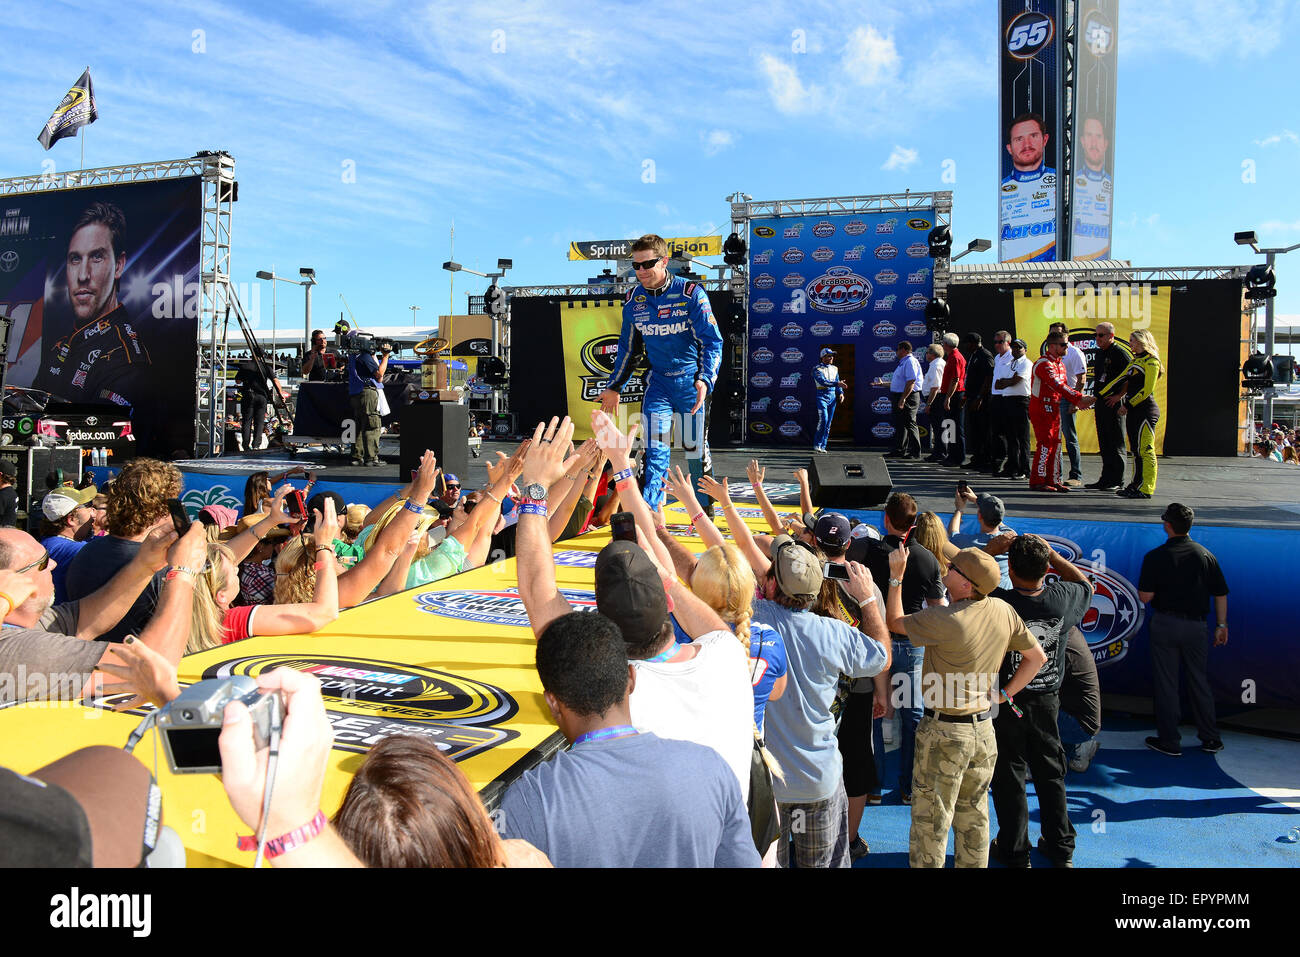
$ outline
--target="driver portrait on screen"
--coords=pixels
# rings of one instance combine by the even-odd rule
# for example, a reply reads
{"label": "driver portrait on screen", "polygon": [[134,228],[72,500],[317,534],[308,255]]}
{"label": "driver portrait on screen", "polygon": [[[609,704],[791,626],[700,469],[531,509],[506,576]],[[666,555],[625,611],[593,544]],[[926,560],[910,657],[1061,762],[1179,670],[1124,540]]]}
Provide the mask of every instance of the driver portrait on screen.
{"label": "driver portrait on screen", "polygon": [[1002,181],[1000,195],[1000,258],[1004,261],[1042,261],[1055,259],[1056,170],[1045,165],[1046,149],[1050,138],[1043,117],[1035,113],[1024,113],[1014,119],[1008,129],[1006,149],[1012,160],[1013,172]]}
{"label": "driver portrait on screen", "polygon": [[149,376],[151,361],[149,353],[118,297],[127,254],[124,246],[125,218],[119,207],[107,202],[94,202],[82,212],[71,235],[66,252],[66,284],[73,317],[71,332],[43,346],[42,365],[32,385],[70,402],[111,403],[132,408]]}
{"label": "driver portrait on screen", "polygon": [[1083,163],[1076,176],[1073,185],[1072,259],[1105,259],[1109,253],[1113,195],[1112,179],[1104,170],[1109,145],[1104,124],[1097,116],[1086,116],[1083,122],[1081,143]]}

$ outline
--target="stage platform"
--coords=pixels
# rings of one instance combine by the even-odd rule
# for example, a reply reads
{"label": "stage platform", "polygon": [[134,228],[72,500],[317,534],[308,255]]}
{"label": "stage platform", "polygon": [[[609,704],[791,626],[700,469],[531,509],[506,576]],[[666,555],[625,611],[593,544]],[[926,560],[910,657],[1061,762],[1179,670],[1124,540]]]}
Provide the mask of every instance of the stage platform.
{"label": "stage platform", "polygon": [[[1179,501],[1195,509],[1198,524],[1242,528],[1300,529],[1300,467],[1256,458],[1161,457],[1157,490],[1153,500],[1131,500],[1080,488],[1067,495],[1031,492],[1026,481],[1018,482],[916,460],[886,460],[895,489],[914,495],[921,509],[950,515],[957,482],[964,478],[976,491],[987,491],[1002,497],[1009,515],[1064,520],[1159,523],[1159,514],[1168,502]],[[176,464],[184,471],[226,476],[229,482],[236,479],[240,496],[245,475],[261,467],[276,472],[300,465],[317,472],[321,482],[342,485],[393,485],[401,481],[395,461],[378,468],[351,466],[346,459],[306,454],[291,457],[279,449]],[[808,467],[813,453],[808,450],[758,448],[714,449],[714,474],[729,477],[734,499],[752,501],[744,471],[754,457],[766,466],[770,497],[775,504],[798,504],[792,470]],[[510,454],[516,443],[484,441],[482,458],[470,460],[468,472],[459,476],[465,489],[481,485],[487,481],[486,462],[498,451]],[[1095,455],[1083,455],[1084,482],[1094,481],[1100,473],[1100,458]],[[832,447],[830,454],[851,453],[853,449]],[[672,458],[685,469],[685,459],[677,451]]]}

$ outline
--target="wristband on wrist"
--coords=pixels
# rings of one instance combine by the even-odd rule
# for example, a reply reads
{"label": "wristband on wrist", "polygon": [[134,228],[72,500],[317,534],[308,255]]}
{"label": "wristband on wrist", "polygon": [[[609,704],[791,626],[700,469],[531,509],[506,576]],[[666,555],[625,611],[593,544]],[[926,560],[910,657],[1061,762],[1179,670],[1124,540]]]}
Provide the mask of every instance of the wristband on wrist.
{"label": "wristband on wrist", "polygon": [[174,579],[181,573],[187,574],[196,579],[200,572],[198,570],[183,566],[174,565],[169,567],[164,579],[166,581],[170,581]]}
{"label": "wristband on wrist", "polygon": [[493,495],[489,487],[484,489],[484,493],[491,499],[499,505],[502,504],[502,500]]}
{"label": "wristband on wrist", "polygon": [[327,551],[334,555],[336,549],[331,545],[317,545],[314,550],[317,553],[321,551]]}
{"label": "wristband on wrist", "polygon": [[518,509],[521,515],[537,515],[544,518],[548,517],[548,513],[547,506],[543,503],[524,500],[519,504]]}
{"label": "wristband on wrist", "polygon": [[633,478],[634,473],[633,469],[629,467],[614,473],[613,480],[616,485],[625,480]]}
{"label": "wristband on wrist", "polygon": [[416,503],[409,499],[407,499],[403,506],[406,510],[418,515],[423,515],[424,510],[423,506]]}
{"label": "wristband on wrist", "polygon": [[702,510],[691,517],[690,522],[693,526],[702,518],[705,516],[705,512]]}
{"label": "wristband on wrist", "polygon": [[[307,823],[267,842],[265,846],[265,858],[271,859],[302,846],[321,834],[325,829],[327,821],[323,812],[318,810],[315,816]],[[253,851],[257,849],[257,840],[254,835],[237,836],[237,849],[243,851]]]}
{"label": "wristband on wrist", "polygon": [[17,604],[11,596],[4,592],[0,592],[0,598],[2,598],[8,603],[9,607],[6,612],[11,611],[18,606]]}

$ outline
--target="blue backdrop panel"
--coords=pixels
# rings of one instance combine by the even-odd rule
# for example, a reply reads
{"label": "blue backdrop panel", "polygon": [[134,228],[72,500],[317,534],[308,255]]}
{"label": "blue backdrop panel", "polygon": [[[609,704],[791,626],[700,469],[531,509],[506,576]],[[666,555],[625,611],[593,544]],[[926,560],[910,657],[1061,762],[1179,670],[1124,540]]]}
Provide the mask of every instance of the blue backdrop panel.
{"label": "blue backdrop panel", "polygon": [[[855,365],[849,396],[856,445],[893,445],[894,437],[887,379],[896,365],[895,348],[903,338],[920,347],[932,341],[923,316],[934,285],[926,238],[936,219],[932,209],[908,213],[839,214],[752,220],[750,227],[750,267],[748,321],[748,441],[763,444],[811,446],[817,419],[812,371],[824,346],[854,346]],[[850,413],[841,406],[836,417]]]}
{"label": "blue backdrop panel", "polygon": [[[1216,555],[1229,589],[1229,643],[1209,651],[1209,679],[1218,705],[1226,714],[1252,707],[1300,708],[1300,633],[1293,608],[1286,599],[1293,587],[1291,571],[1300,565],[1300,533],[1290,530],[1193,526],[1191,537]],[[1143,556],[1167,540],[1160,524],[1063,521],[1009,517],[1004,521],[1018,532],[1039,534],[1096,581],[1096,593],[1082,627],[1097,664],[1104,693],[1150,696],[1152,687],[1148,630],[1149,608],[1138,601],[1137,589]],[[882,528],[882,512],[845,513]],[[978,532],[977,519],[967,516],[961,531]],[[1207,643],[1212,618],[1207,615]]]}
{"label": "blue backdrop panel", "polygon": [[[182,502],[193,519],[202,507],[210,504],[227,506],[243,512],[243,492],[247,474],[215,474],[191,472],[182,470],[183,482]],[[367,483],[350,483],[318,480],[311,493],[330,491],[338,492],[346,503],[375,506],[395,490],[397,484]],[[291,482],[297,488],[302,489],[306,482],[296,476]]]}

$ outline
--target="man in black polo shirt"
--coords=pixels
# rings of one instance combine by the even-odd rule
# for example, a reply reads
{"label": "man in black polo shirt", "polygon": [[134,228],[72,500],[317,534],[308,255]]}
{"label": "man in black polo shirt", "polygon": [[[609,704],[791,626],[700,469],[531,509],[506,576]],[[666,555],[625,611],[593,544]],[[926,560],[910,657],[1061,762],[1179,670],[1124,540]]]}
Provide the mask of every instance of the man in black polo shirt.
{"label": "man in black polo shirt", "polygon": [[[902,803],[910,805],[916,732],[923,714],[921,691],[923,649],[913,646],[905,635],[897,635],[890,671],[893,703],[901,718],[899,790]],[[897,549],[914,525],[918,509],[914,498],[906,493],[895,492],[888,498],[884,511],[885,538],[878,540],[865,538],[852,541],[847,557],[868,567],[877,588],[885,595],[890,578],[889,554]],[[918,612],[928,605],[946,605],[939,560],[923,546],[909,539],[907,568],[902,580],[902,600],[905,615]]]}
{"label": "man in black polo shirt", "polygon": [[1144,556],[1138,583],[1139,600],[1151,605],[1153,613],[1149,623],[1157,736],[1145,738],[1149,748],[1170,756],[1181,756],[1179,688],[1179,662],[1186,666],[1188,697],[1203,752],[1216,753],[1223,749],[1215,718],[1215,709],[1207,673],[1206,618],[1212,596],[1216,615],[1214,646],[1226,645],[1228,639],[1227,610],[1228,588],[1214,554],[1187,537],[1194,520],[1194,510],[1184,505],[1172,502],[1161,516],[1168,541]]}
{"label": "man in black polo shirt", "polygon": [[[1102,459],[1102,472],[1097,482],[1086,484],[1086,488],[1113,492],[1123,486],[1125,466],[1124,452],[1125,446],[1124,431],[1117,411],[1124,397],[1117,395],[1098,401],[1094,409],[1099,452]],[[1092,375],[1095,395],[1100,396],[1102,389],[1125,369],[1132,360],[1132,353],[1128,346],[1116,338],[1113,323],[1103,322],[1097,325],[1095,332],[1098,351],[1093,362]]]}
{"label": "man in black polo shirt", "polygon": [[976,470],[982,470],[991,464],[990,443],[990,396],[993,368],[993,355],[983,345],[980,333],[970,332],[963,338],[962,351],[967,357],[965,389],[966,393],[965,444],[971,455],[970,463],[964,467]]}
{"label": "man in black polo shirt", "polygon": [[[1035,676],[1014,698],[1021,715],[1004,706],[999,708],[993,721],[999,750],[991,788],[1000,831],[989,854],[1008,865],[1024,867],[1029,865],[1028,817],[1025,784],[1027,769],[1032,775],[1039,804],[1042,836],[1038,847],[1056,867],[1071,867],[1076,833],[1069,819],[1065,784],[1066,760],[1058,728],[1060,688],[1065,674],[1069,631],[1080,622],[1091,602],[1093,588],[1079,569],[1055,551],[1038,535],[1017,536],[1008,549],[1009,573],[1013,587],[992,592],[1017,612],[1048,658]],[[999,681],[1005,687],[1018,668],[1023,655],[1012,650],[1003,661]],[[1044,585],[1049,566],[1060,578]]]}

